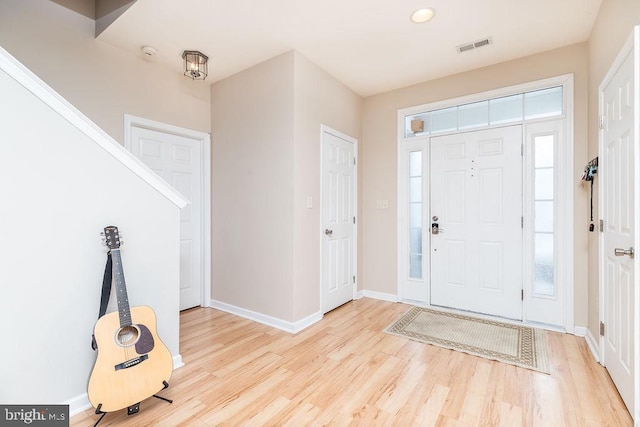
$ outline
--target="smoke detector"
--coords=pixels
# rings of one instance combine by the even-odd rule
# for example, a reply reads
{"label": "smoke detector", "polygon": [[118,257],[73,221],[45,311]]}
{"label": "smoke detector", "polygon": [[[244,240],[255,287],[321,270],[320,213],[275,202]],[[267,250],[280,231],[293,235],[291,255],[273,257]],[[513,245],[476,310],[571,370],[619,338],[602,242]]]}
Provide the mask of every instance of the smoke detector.
{"label": "smoke detector", "polygon": [[158,51],[154,48],[149,46],[143,46],[141,49],[142,53],[146,56],[150,57],[156,54],[157,52]]}
{"label": "smoke detector", "polygon": [[483,39],[468,43],[457,46],[456,47],[457,52],[460,53],[466,52],[480,47],[486,46],[493,43],[491,37],[488,37]]}

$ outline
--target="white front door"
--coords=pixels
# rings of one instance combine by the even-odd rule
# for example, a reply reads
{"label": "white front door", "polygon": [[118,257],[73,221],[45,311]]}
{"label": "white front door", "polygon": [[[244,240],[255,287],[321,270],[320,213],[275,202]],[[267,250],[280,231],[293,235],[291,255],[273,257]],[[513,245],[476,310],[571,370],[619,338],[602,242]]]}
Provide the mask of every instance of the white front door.
{"label": "white front door", "polygon": [[431,304],[500,316],[513,319],[522,319],[522,293],[523,285],[522,262],[522,126],[513,126],[431,138]]}
{"label": "white front door", "polygon": [[634,127],[638,87],[634,89],[634,60],[633,49],[623,59],[619,61],[601,87],[600,99],[601,113],[604,117],[600,140],[599,176],[601,180],[601,218],[603,222],[601,241],[600,267],[603,290],[603,312],[600,317],[604,320],[603,362],[631,414],[635,414],[634,382],[636,374],[634,345],[636,337],[636,284],[637,255],[631,253],[636,237],[636,222],[635,199],[638,174],[636,170],[639,165],[635,164],[637,136]]}
{"label": "white front door", "polygon": [[355,256],[355,202],[356,198],[355,175],[355,140],[323,126],[322,139],[322,271],[322,311],[325,313],[353,299],[355,284],[355,270],[354,266]]}
{"label": "white front door", "polygon": [[203,170],[202,165],[203,156],[201,142],[190,138],[134,126],[130,130],[130,151],[190,201],[191,203],[180,211],[180,310],[202,305],[203,291],[203,255],[202,251],[203,227],[202,208],[203,204],[202,183]]}

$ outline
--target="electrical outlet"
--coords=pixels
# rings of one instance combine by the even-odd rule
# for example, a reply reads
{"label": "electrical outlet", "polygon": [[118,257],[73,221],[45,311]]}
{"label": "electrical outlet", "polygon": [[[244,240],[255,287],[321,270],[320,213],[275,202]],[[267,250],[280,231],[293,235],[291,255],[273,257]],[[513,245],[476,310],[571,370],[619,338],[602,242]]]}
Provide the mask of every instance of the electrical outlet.
{"label": "electrical outlet", "polygon": [[389,208],[389,204],[388,200],[376,200],[376,209],[387,209]]}

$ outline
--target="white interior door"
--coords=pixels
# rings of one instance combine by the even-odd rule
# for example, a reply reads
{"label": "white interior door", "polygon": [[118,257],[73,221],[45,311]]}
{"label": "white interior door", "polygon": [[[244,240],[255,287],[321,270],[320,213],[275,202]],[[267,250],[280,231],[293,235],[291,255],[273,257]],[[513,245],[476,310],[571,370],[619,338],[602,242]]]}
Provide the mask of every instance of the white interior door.
{"label": "white interior door", "polygon": [[191,203],[181,210],[180,217],[180,310],[202,305],[203,285],[203,255],[202,251],[203,227],[202,161],[203,157],[201,142],[185,137],[133,126],[130,135],[130,151],[190,201]]}
{"label": "white interior door", "polygon": [[600,142],[599,176],[601,180],[601,218],[603,222],[600,263],[603,292],[603,312],[600,317],[604,320],[603,362],[631,414],[635,414],[637,397],[634,392],[636,372],[635,354],[637,297],[636,293],[638,260],[631,252],[637,237],[636,187],[638,178],[636,159],[637,153],[636,117],[637,89],[634,84],[635,75],[633,50],[629,50],[626,56],[614,66],[601,86],[600,102],[603,119]]}
{"label": "white interior door", "polygon": [[355,286],[355,271],[354,267],[355,251],[355,202],[356,198],[355,179],[355,140],[336,132],[323,127],[322,138],[322,296],[322,308],[325,313],[353,299]]}
{"label": "white interior door", "polygon": [[520,125],[431,138],[431,304],[517,319],[522,319],[522,291],[523,287],[522,264],[522,129]]}

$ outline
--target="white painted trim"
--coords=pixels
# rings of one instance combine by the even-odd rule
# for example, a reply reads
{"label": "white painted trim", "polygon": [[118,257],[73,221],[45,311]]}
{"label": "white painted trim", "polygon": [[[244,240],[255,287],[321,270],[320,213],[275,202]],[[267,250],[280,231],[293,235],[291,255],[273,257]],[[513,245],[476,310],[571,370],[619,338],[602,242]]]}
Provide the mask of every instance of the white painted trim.
{"label": "white painted trim", "polygon": [[374,291],[367,290],[363,290],[362,293],[362,297],[364,297],[374,299],[391,302],[399,302],[401,301],[398,295],[378,292]]}
{"label": "white painted trim", "polygon": [[[559,76],[520,84],[489,91],[397,110],[398,178],[398,186],[400,186],[402,173],[400,160],[401,146],[405,143],[424,138],[438,137],[464,131],[459,131],[434,135],[421,135],[414,137],[405,138],[405,117],[411,115],[429,111],[532,91],[562,85],[564,94],[564,115],[534,120],[525,120],[493,126],[463,130],[466,132],[520,124],[525,125],[547,121],[564,120],[565,138],[565,151],[558,154],[563,155],[563,162],[558,164],[558,172],[565,174],[561,177],[563,198],[557,202],[564,204],[560,206],[563,213],[559,221],[561,225],[558,244],[560,253],[558,257],[560,264],[572,267],[562,269],[560,279],[564,285],[564,330],[568,333],[574,334],[574,292],[574,214],[574,144],[574,77],[572,73]],[[398,268],[397,275],[399,284],[402,249],[400,239],[404,230],[398,230],[397,252],[398,256]],[[401,208],[400,197],[398,197],[398,217],[400,222]],[[523,322],[527,324],[525,307],[523,303]]]}
{"label": "white painted trim", "polygon": [[[514,85],[484,92],[477,93],[416,106],[405,108],[398,110],[402,117],[406,116],[465,104],[527,92],[562,85],[569,79],[573,80],[573,74],[566,74],[558,76]],[[402,129],[398,134],[399,138],[404,138],[404,121]],[[512,124],[518,124],[518,121],[513,123],[507,123],[496,126],[501,127]],[[438,133],[436,136],[446,135],[448,133]],[[468,129],[467,131],[471,131],[476,129]],[[484,127],[478,129],[486,129]]]}
{"label": "white painted trim", "polygon": [[77,109],[2,48],[0,46],[0,68],[34,95],[50,107],[76,128],[153,188],[180,208],[182,208],[188,204],[187,200],[153,172],[145,165]]}
{"label": "white painted trim", "polygon": [[560,251],[557,264],[565,266],[561,272],[560,278],[563,282],[564,292],[564,315],[565,319],[564,326],[567,333],[574,333],[575,323],[574,307],[575,303],[574,276],[575,267],[574,260],[574,222],[575,218],[574,211],[574,185],[575,181],[574,162],[574,77],[572,73],[563,77],[564,108],[565,114],[564,129],[565,133],[563,158],[558,161],[559,173],[564,173],[562,180],[559,184],[563,184],[557,205],[561,206],[562,211],[557,218],[560,223],[560,227],[558,231],[558,244]]}
{"label": "white painted trim", "polygon": [[203,172],[201,185],[202,191],[201,195],[203,204],[202,219],[201,227],[203,234],[201,253],[202,253],[202,266],[203,288],[201,294],[201,307],[208,307],[211,300],[211,198],[212,191],[211,186],[211,149],[210,134],[155,121],[126,114],[124,115],[124,146],[127,151],[131,152],[131,135],[132,127],[136,127],[175,135],[191,139],[200,142],[202,149],[202,170]]}
{"label": "white painted trim", "polygon": [[357,286],[359,278],[358,271],[358,227],[361,219],[358,210],[358,170],[359,166],[358,153],[358,140],[355,138],[334,129],[321,123],[320,128],[320,194],[319,192],[320,223],[319,232],[321,237],[320,240],[320,285],[319,289],[320,295],[320,312],[323,312],[323,300],[324,294],[322,286],[323,286],[323,218],[323,157],[322,155],[323,151],[324,133],[330,134],[346,141],[354,145],[354,157],[355,161],[354,170],[354,212],[356,219],[354,226],[353,243],[353,275],[357,278],[353,284],[352,295],[352,299],[358,299],[358,295]]}
{"label": "white painted trim", "polygon": [[61,404],[69,405],[69,416],[72,417],[88,409],[92,408],[92,404],[90,402],[88,398],[88,394],[84,392],[84,394],[77,396],[66,401]]}
{"label": "white painted trim", "polygon": [[[596,362],[600,363],[600,351],[598,343],[598,339],[594,338],[590,331],[585,327],[586,332],[584,336],[589,349],[594,358]],[[578,332],[578,327],[576,327],[576,336]]]}
{"label": "white painted trim", "polygon": [[580,337],[586,337],[587,331],[588,333],[588,328],[583,326],[575,326],[573,335]]}
{"label": "white painted trim", "polygon": [[320,321],[323,317],[321,310],[305,318],[295,322],[291,322],[249,310],[219,301],[215,300],[211,300],[210,305],[211,308],[226,312],[256,322],[290,333],[295,334]]}
{"label": "white painted trim", "polygon": [[186,366],[184,362],[183,361],[181,354],[178,354],[173,356],[173,370],[176,370],[185,366]]}

